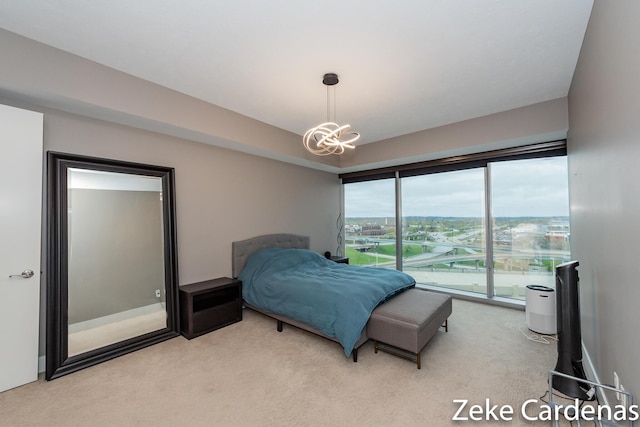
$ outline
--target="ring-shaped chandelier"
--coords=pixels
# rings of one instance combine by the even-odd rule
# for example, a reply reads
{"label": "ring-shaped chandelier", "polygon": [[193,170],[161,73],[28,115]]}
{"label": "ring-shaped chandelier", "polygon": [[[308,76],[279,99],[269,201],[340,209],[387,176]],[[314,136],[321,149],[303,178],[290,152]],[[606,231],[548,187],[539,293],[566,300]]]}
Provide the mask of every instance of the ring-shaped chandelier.
{"label": "ring-shaped chandelier", "polygon": [[326,73],[323,78],[323,82],[327,87],[327,121],[319,125],[308,130],[303,137],[303,143],[306,149],[313,154],[322,156],[334,154],[339,155],[344,153],[346,149],[351,149],[355,148],[354,142],[359,139],[360,134],[350,130],[350,124],[340,125],[335,122],[335,90],[333,95],[334,107],[334,121],[329,120],[331,116],[330,111],[330,90],[339,82],[337,74],[331,73]]}

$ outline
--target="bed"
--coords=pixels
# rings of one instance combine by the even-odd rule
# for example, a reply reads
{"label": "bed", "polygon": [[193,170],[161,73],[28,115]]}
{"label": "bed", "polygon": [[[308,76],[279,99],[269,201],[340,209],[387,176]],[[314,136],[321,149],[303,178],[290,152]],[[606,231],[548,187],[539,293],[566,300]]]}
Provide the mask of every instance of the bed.
{"label": "bed", "polygon": [[378,305],[415,286],[415,281],[411,276],[396,270],[354,266],[335,263],[309,250],[309,237],[290,234],[270,234],[232,243],[232,277],[242,280],[244,306],[276,319],[278,331],[282,331],[283,324],[292,325],[342,344],[346,357],[352,356],[356,363],[358,348],[367,341],[366,325],[371,313]]}

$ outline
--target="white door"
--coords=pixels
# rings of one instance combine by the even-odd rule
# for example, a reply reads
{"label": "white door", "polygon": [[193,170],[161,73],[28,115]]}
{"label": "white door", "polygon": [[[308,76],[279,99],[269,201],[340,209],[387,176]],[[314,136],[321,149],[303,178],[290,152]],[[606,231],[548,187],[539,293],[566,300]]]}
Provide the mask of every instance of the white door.
{"label": "white door", "polygon": [[38,372],[39,318],[40,308],[40,268],[43,136],[43,114],[0,105],[0,149],[4,160],[0,172],[0,392],[36,380]]}

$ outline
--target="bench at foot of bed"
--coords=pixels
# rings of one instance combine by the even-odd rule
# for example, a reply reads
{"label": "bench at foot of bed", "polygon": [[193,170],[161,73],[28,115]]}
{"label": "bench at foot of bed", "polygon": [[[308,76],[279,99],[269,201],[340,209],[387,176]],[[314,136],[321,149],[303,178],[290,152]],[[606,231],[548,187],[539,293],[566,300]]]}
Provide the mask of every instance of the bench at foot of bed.
{"label": "bench at foot of bed", "polygon": [[[452,312],[452,298],[447,295],[413,288],[406,291],[379,306],[373,311],[366,328],[368,338],[374,340],[375,353],[379,350],[414,361],[419,369],[421,368],[421,352],[429,341],[441,326],[448,332],[448,318]],[[409,356],[395,349],[401,350],[409,353]]]}

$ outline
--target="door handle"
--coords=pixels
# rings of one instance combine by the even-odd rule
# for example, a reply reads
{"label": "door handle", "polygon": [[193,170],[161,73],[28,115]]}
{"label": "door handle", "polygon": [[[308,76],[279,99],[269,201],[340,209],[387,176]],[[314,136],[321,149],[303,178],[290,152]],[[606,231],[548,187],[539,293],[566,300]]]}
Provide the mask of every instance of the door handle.
{"label": "door handle", "polygon": [[9,278],[17,277],[24,278],[30,278],[34,276],[34,272],[32,270],[28,269],[26,270],[24,270],[21,274],[11,275],[10,274]]}

